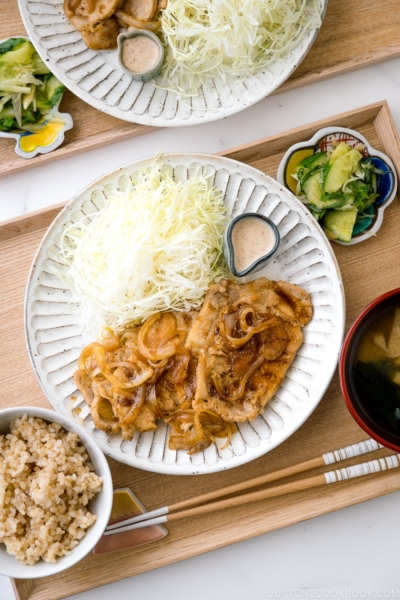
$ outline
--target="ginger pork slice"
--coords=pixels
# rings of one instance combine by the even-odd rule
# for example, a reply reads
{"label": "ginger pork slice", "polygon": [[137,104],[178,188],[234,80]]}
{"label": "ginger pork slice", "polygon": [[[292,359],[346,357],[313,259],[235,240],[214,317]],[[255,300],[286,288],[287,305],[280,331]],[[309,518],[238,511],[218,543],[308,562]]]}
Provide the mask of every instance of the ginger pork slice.
{"label": "ginger pork slice", "polygon": [[197,411],[211,410],[227,422],[242,422],[256,418],[276,392],[303,341],[302,327],[312,318],[312,307],[310,298],[306,291],[292,284],[268,281],[265,277],[254,281],[242,284],[224,280],[210,286],[202,308],[188,336],[187,345],[199,358],[197,370],[197,384],[193,408]]}
{"label": "ginger pork slice", "polygon": [[121,0],[64,0],[63,5],[64,12],[74,27],[80,31],[87,30],[91,30],[93,26],[103,21],[112,17],[115,11],[121,4]]}
{"label": "ginger pork slice", "polygon": [[114,18],[109,18],[95,24],[90,28],[85,28],[82,32],[82,37],[85,44],[93,50],[109,50],[117,48],[117,39],[119,32],[118,24]]}
{"label": "ginger pork slice", "polygon": [[[235,391],[239,388],[241,378],[233,379],[232,374],[232,366],[238,355],[232,354],[227,358],[214,355],[206,356],[203,352],[199,360],[197,371],[197,388],[193,406],[196,411],[210,410],[214,412],[227,422],[243,422],[254,419],[261,413],[265,406],[272,398],[284,379],[287,371],[294,359],[297,351],[303,342],[303,336],[300,327],[281,322],[277,327],[279,328],[283,325],[285,329],[285,348],[281,355],[273,360],[264,359],[260,361],[249,377],[240,394],[236,395]],[[230,391],[225,394],[221,394],[215,385],[219,376],[222,388]]]}
{"label": "ginger pork slice", "polygon": [[186,342],[186,347],[196,354],[202,350],[206,350],[212,343],[214,336],[214,326],[221,310],[227,306],[229,301],[228,286],[228,280],[222,279],[217,283],[213,283],[206,294],[204,302],[189,332]]}
{"label": "ginger pork slice", "polygon": [[121,9],[122,11],[135,19],[142,21],[151,21],[155,15],[157,8],[157,0],[125,0],[122,5]]}

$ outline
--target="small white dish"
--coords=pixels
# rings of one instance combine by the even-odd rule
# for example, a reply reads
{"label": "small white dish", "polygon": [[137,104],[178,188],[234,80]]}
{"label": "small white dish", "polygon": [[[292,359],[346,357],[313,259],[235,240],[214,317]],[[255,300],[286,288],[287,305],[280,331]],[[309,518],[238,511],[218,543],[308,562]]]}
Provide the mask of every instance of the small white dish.
{"label": "small white dish", "polygon": [[[375,201],[373,205],[376,209],[369,222],[365,223],[359,231],[355,230],[350,242],[343,242],[339,240],[331,240],[337,243],[348,246],[356,244],[373,237],[382,225],[385,210],[396,196],[398,185],[398,178],[394,164],[387,155],[373,148],[365,137],[356,130],[341,127],[331,126],[319,130],[311,139],[295,144],[288,149],[282,159],[277,172],[277,181],[294,193],[293,185],[290,185],[289,177],[295,167],[302,159],[300,152],[309,149],[314,151],[329,150],[332,146],[332,142],[344,141],[352,148],[362,143],[365,147],[363,153],[365,157],[377,162],[376,167],[381,168],[387,166],[389,171],[378,178],[378,192],[380,196]],[[297,163],[295,153],[299,153]]]}
{"label": "small white dish", "polygon": [[103,478],[102,490],[88,503],[89,510],[94,514],[98,515],[96,522],[88,529],[86,534],[70,554],[59,558],[55,564],[46,562],[42,560],[33,565],[20,564],[15,557],[7,553],[5,544],[0,544],[0,571],[1,575],[19,579],[35,579],[50,576],[68,569],[84,558],[94,547],[102,536],[108,523],[111,512],[113,499],[113,486],[110,469],[103,453],[92,436],[73,419],[59,412],[36,407],[23,406],[15,408],[11,408],[0,411],[0,434],[9,433],[10,423],[20,416],[27,415],[42,419],[47,422],[55,422],[61,424],[64,429],[75,433],[79,436],[87,450],[97,475]]}
{"label": "small white dish", "polygon": [[[152,32],[145,30],[135,30],[119,34],[117,39],[118,49],[118,54],[117,54],[120,67],[126,74],[131,76],[135,80],[146,82],[156,77],[161,72],[164,61],[165,54],[163,45],[157,36]],[[157,62],[149,69],[141,71],[132,71],[126,66],[122,58],[124,41],[139,37],[144,37],[149,39],[156,44],[159,52],[159,56]]]}
{"label": "small white dish", "polygon": [[33,158],[39,154],[47,154],[58,148],[64,141],[66,131],[70,130],[73,126],[73,121],[71,115],[67,113],[62,113],[58,112],[59,102],[50,114],[52,118],[58,121],[62,121],[63,123],[62,129],[56,134],[53,142],[44,146],[38,145],[32,151],[28,152],[22,149],[21,145],[21,141],[24,137],[36,135],[34,133],[24,132],[8,132],[0,131],[0,138],[10,138],[16,140],[15,151],[20,157],[29,159]]}

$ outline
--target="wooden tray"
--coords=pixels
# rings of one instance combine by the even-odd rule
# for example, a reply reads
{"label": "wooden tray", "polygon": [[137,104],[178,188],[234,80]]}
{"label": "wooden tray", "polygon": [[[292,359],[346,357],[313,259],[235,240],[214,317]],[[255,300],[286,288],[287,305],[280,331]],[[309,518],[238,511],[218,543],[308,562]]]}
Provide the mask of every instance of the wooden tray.
{"label": "wooden tray", "polygon": [[[400,0],[387,0],[378,7],[375,0],[330,0],[323,25],[315,43],[310,52],[289,80],[279,88],[278,92],[298,87],[344,73],[400,55]],[[28,160],[17,156],[14,151],[15,140],[1,140],[0,149],[0,177],[68,156],[80,153],[90,148],[100,147],[111,143],[140,135],[153,129],[147,126],[127,123],[109,116],[91,107],[68,91],[64,95],[60,110],[70,113],[74,120],[74,128],[66,134],[65,142],[60,148],[50,153]],[[13,35],[26,34],[18,9],[17,0],[1,0],[0,40]]]}
{"label": "wooden tray", "polygon": [[[400,473],[387,472],[379,475],[251,504],[251,508],[239,507],[218,514],[199,517],[169,525],[169,535],[161,541],[143,547],[108,555],[97,556],[91,555],[70,570],[50,578],[31,581],[15,581],[14,586],[18,600],[55,600],[261,534],[400,489]],[[205,476],[179,478],[141,471],[110,460],[115,487],[131,487],[149,510],[307,459],[336,448],[363,440],[367,437],[351,417],[342,399],[336,375],[323,400],[308,421],[285,443],[260,459],[235,469]],[[60,209],[61,205],[6,222],[0,226],[0,337],[2,341],[0,353],[0,407],[23,405],[49,406],[31,368],[25,346],[22,309],[26,282],[33,255],[47,227]],[[353,247],[333,245],[342,272],[347,300],[347,326],[351,323],[365,305],[381,293],[400,285],[400,271],[392,269],[400,260],[400,239],[398,235],[400,219],[400,204],[395,200],[386,210],[383,225],[376,237]],[[309,138],[321,127],[331,125],[355,128],[367,138],[372,146],[387,153],[400,173],[400,143],[387,104],[381,102],[228,151],[225,155],[252,165],[274,177],[283,154],[291,144]]]}

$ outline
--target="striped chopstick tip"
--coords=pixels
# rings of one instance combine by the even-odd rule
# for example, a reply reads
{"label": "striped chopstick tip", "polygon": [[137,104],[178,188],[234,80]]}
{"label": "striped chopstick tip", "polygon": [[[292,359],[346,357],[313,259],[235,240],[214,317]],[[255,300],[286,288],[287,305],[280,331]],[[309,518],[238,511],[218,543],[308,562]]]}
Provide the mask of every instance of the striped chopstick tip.
{"label": "striped chopstick tip", "polygon": [[330,471],[325,473],[325,479],[327,484],[346,480],[362,476],[389,470],[400,466],[400,454],[395,454],[363,463],[345,468]]}
{"label": "striped chopstick tip", "polygon": [[358,456],[383,448],[383,446],[371,438],[372,439],[365,440],[361,442],[340,448],[331,452],[326,453],[322,455],[325,465],[333,464],[353,457]]}

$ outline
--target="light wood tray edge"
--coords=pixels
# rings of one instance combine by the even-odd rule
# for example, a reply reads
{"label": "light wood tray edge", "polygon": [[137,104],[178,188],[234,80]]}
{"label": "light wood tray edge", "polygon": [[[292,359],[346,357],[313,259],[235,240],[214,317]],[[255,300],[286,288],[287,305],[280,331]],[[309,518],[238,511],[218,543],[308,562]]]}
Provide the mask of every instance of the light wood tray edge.
{"label": "light wood tray edge", "polygon": [[[38,155],[32,159],[26,159],[22,164],[21,162],[15,163],[12,157],[0,167],[0,178],[10,175],[26,171],[39,166],[81,154],[89,150],[97,149],[115,143],[129,139],[157,130],[156,127],[147,126],[129,123],[126,123],[117,130],[113,129],[105,132],[97,133],[85,138],[70,142],[49,153]],[[14,151],[14,147],[10,145],[10,151]]]}
{"label": "light wood tray edge", "polygon": [[[219,155],[245,162],[282,152],[292,144],[312,136],[318,129],[333,124],[357,129],[363,123],[373,120],[375,128],[385,150],[391,157],[398,173],[400,173],[400,141],[387,102],[384,100],[331,117],[272,136],[260,139],[219,153]],[[331,495],[319,500],[318,505],[311,503],[309,499],[298,502],[295,508],[287,507],[278,517],[267,524],[256,522],[234,538],[228,537],[230,532],[216,533],[216,537],[210,535],[207,547],[194,545],[186,549],[185,559],[193,556],[256,536],[349,506],[396,491],[400,488],[400,482],[396,473],[388,473],[380,477],[381,485],[377,494],[376,477],[372,480],[358,481],[352,485],[344,484],[341,489],[335,489],[335,503],[333,507]],[[38,230],[47,228],[66,203],[65,202],[0,223],[0,242],[6,242]],[[17,600],[28,600],[35,588],[35,580],[17,580],[11,580]],[[182,560],[182,555],[163,557],[162,551],[158,550],[157,566],[164,566]],[[141,565],[140,573],[155,567]]]}
{"label": "light wood tray edge", "polygon": [[[334,494],[334,503],[331,494],[319,499],[317,504],[311,503],[309,499],[298,502],[295,506],[288,507],[279,512],[279,517],[270,521],[267,527],[256,518],[241,531],[241,535],[231,536],[229,531],[219,532],[213,532],[208,539],[208,547],[198,544],[193,544],[172,555],[165,556],[160,546],[154,556],[154,566],[148,564],[140,566],[140,573],[145,572],[174,563],[239,542],[317,517],[394,492],[400,490],[400,481],[397,473],[391,472],[374,477],[364,476],[364,480],[350,483],[346,482],[339,484],[342,488],[333,490]],[[29,600],[35,588],[35,580],[20,580],[16,579],[11,581],[17,600]],[[377,478],[382,481],[377,495],[376,484]],[[132,572],[130,576],[136,575],[135,565],[132,565]],[[106,584],[103,582],[99,582],[98,587]],[[186,553],[182,556],[182,550]]]}
{"label": "light wood tray edge", "polygon": [[[83,153],[89,150],[96,149],[115,143],[137,137],[160,128],[141,125],[134,123],[126,123],[117,130],[112,130],[92,135],[87,138],[78,140],[64,145],[50,153],[36,156],[34,160],[27,160],[23,163],[13,163],[14,156],[0,167],[0,178],[28,170],[40,165],[46,164]],[[322,72],[311,72],[304,76],[298,77],[294,75],[270,95],[275,95],[328,79],[383,62],[383,61],[400,57],[400,46],[389,56],[384,47],[372,55],[367,52],[358,57],[357,64],[353,60],[329,67]]]}
{"label": "light wood tray edge", "polygon": [[[400,176],[400,140],[387,101],[383,100],[369,105],[345,112],[333,117],[328,117],[304,126],[300,126],[286,131],[251,142],[217,153],[217,155],[244,162],[284,151],[291,145],[312,136],[318,130],[332,124],[354,128],[367,121],[373,119],[376,130],[387,152],[391,157]],[[23,215],[0,223],[0,242],[8,240],[48,227],[67,202],[63,202],[58,204]]]}
{"label": "light wood tray edge", "polygon": [[297,127],[287,131],[236,147],[227,151],[220,152],[219,155],[228,157],[243,162],[257,159],[257,155],[264,156],[286,151],[289,146],[313,136],[321,128],[334,125],[355,129],[362,124],[369,120],[374,120],[374,125],[380,140],[386,151],[391,157],[399,173],[400,169],[400,141],[387,100],[383,100],[330,117],[322,119],[306,125]]}

